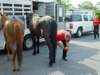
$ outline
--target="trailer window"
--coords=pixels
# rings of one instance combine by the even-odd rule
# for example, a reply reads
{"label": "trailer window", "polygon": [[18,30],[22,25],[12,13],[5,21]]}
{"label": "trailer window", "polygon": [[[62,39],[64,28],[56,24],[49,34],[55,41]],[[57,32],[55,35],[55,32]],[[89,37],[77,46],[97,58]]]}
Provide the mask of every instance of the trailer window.
{"label": "trailer window", "polygon": [[13,10],[15,11],[22,11],[22,9],[20,9],[16,8],[16,9]]}
{"label": "trailer window", "polygon": [[71,15],[70,20],[73,21],[82,21],[82,16],[80,15]]}
{"label": "trailer window", "polygon": [[33,2],[33,10],[38,10],[38,2]]}
{"label": "trailer window", "polygon": [[22,5],[20,4],[14,4],[15,7],[22,7]]}
{"label": "trailer window", "polygon": [[12,4],[4,3],[3,6],[12,6]]}
{"label": "trailer window", "polygon": [[32,7],[29,5],[24,5],[24,7]]}

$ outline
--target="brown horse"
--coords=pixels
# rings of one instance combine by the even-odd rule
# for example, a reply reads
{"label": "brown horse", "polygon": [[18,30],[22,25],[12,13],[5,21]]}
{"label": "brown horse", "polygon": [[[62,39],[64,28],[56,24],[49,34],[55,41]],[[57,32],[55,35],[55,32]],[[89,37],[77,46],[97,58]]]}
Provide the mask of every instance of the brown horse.
{"label": "brown horse", "polygon": [[[11,52],[12,60],[11,58],[12,62],[13,70],[14,71],[20,70],[22,63],[22,58],[23,46],[24,32],[24,26],[20,20],[15,18],[16,19],[10,20],[10,18],[9,17],[5,15],[0,13],[0,19],[2,26],[3,30],[6,43],[6,51],[7,49],[8,56],[10,56],[10,52]],[[17,66],[16,59],[18,62],[18,68]]]}
{"label": "brown horse", "polygon": [[34,45],[33,55],[35,55],[39,53],[39,39],[42,35],[43,38],[45,38],[47,45],[49,49],[49,66],[53,66],[54,62],[55,64],[56,52],[57,42],[56,42],[57,28],[57,24],[55,20],[50,16],[45,16],[41,17],[37,16],[33,16],[35,15],[31,13],[32,14],[27,14],[26,21],[27,19],[27,25],[30,25],[28,27],[31,33],[32,37],[32,38]]}

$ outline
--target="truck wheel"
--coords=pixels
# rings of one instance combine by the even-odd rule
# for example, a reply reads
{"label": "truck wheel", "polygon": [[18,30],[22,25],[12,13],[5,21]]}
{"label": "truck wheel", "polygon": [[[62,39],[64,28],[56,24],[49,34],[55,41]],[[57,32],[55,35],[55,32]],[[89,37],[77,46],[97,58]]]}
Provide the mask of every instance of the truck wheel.
{"label": "truck wheel", "polygon": [[77,36],[80,38],[81,37],[83,33],[82,34],[82,29],[80,27],[77,32]]}
{"label": "truck wheel", "polygon": [[29,50],[33,48],[33,43],[31,34],[28,34],[24,36],[23,49],[25,50]]}

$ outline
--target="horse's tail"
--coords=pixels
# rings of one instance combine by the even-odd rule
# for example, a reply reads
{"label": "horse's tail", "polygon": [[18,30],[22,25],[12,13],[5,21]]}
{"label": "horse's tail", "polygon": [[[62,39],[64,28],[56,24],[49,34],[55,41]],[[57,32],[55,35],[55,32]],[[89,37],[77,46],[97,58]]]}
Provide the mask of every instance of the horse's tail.
{"label": "horse's tail", "polygon": [[[23,57],[22,53],[22,49],[20,48],[21,46],[20,47],[18,43],[17,46],[16,50],[13,51],[13,58],[12,59],[14,63],[16,59],[17,58],[18,65],[18,69],[20,69],[22,64],[22,57],[23,59],[22,55]],[[16,64],[12,64],[14,65]]]}
{"label": "horse's tail", "polygon": [[23,51],[22,47],[23,48],[21,43],[21,47],[20,44],[18,44],[18,48],[16,48],[20,50],[16,50],[17,57],[19,68],[21,67],[23,55]]}
{"label": "horse's tail", "polygon": [[15,26],[15,32],[16,36],[15,34],[17,48],[16,51],[16,53],[18,61],[19,67],[21,66],[22,60],[22,58],[23,54],[22,56],[23,50],[23,45],[24,33],[24,28],[20,22],[18,21],[16,21]]}

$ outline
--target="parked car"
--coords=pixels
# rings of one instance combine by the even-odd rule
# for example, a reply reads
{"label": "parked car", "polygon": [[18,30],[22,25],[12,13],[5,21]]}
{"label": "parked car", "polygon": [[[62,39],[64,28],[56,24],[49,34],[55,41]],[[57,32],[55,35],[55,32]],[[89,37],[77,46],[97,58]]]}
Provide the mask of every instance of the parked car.
{"label": "parked car", "polygon": [[74,13],[73,11],[73,13],[67,16],[66,16],[64,20],[65,20],[66,28],[64,29],[71,31],[72,34],[75,34],[79,37],[81,37],[83,33],[88,32],[94,31],[93,30],[93,19],[94,15],[87,12],[80,12],[82,13],[79,12],[75,13],[77,12]]}

